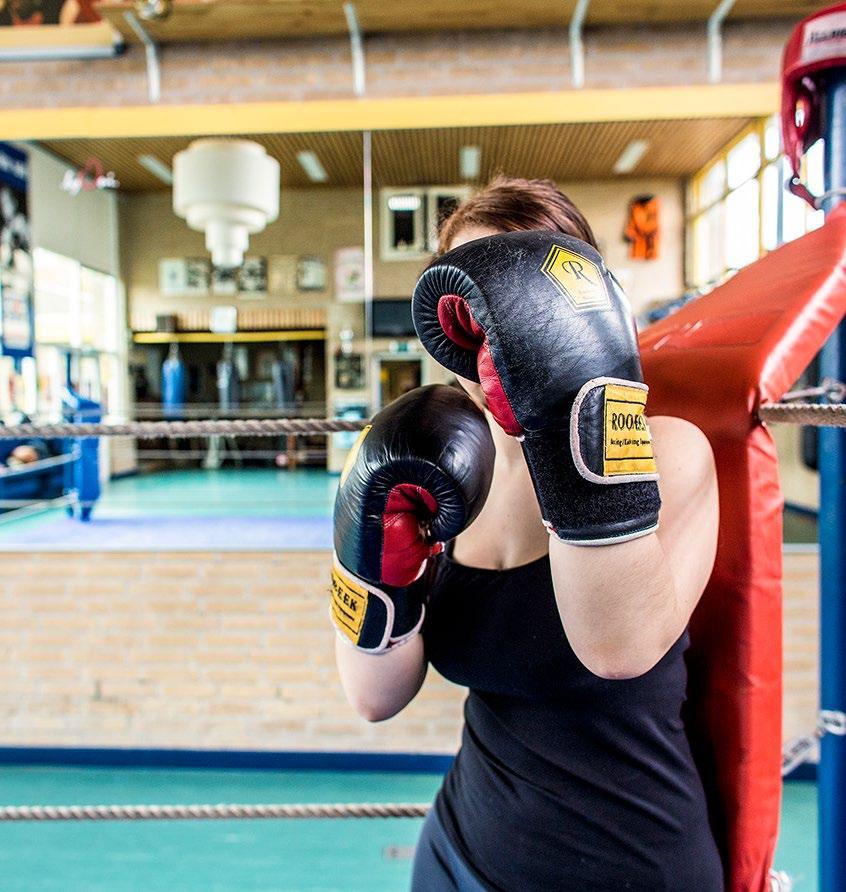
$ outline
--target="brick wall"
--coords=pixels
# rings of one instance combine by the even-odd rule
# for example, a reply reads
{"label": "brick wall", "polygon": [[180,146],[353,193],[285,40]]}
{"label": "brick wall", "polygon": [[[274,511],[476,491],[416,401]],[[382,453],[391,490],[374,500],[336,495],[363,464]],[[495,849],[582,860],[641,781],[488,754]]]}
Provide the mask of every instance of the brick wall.
{"label": "brick wall", "polygon": [[[2,745],[25,745],[445,752],[455,750],[460,728],[463,691],[431,672],[424,687],[410,707],[388,723],[371,725],[358,718],[344,701],[333,665],[333,636],[327,618],[328,552],[290,552],[286,553],[180,553],[4,554],[0,567],[0,721]],[[786,555],[785,645],[786,649],[785,738],[813,728],[817,694],[817,560],[814,552],[794,551]]]}
{"label": "brick wall", "polygon": [[0,722],[3,744],[232,748],[258,749],[447,751],[454,748],[459,726],[461,690],[432,676],[423,695],[401,717],[385,726],[368,725],[345,704],[334,669],[333,636],[328,620],[328,552],[291,552],[276,554],[5,554],[0,569],[0,639],[5,670],[0,678]]}
{"label": "brick wall", "polygon": [[[546,31],[503,31],[367,36],[365,43],[368,96],[464,94],[564,90],[571,87],[567,28]],[[162,104],[328,99],[349,97],[353,91],[349,43],[345,37],[320,39],[166,46],[161,49]],[[708,82],[705,24],[694,27],[643,27],[590,29],[585,34],[586,87],[619,87],[700,84]],[[113,60],[1,63],[0,108],[145,105],[148,101],[144,53],[135,45]],[[726,82],[776,81],[782,49],[793,22],[775,22],[729,24],[724,28],[723,77]]]}
{"label": "brick wall", "polygon": [[785,740],[810,732],[815,728],[819,696],[819,556],[816,547],[788,546],[784,566],[784,664],[785,670],[783,735]]}

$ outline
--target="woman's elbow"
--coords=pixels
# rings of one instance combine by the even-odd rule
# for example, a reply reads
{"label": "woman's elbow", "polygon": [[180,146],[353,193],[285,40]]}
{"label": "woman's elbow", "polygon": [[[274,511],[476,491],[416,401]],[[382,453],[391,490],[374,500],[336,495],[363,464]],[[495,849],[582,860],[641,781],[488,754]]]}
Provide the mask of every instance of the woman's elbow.
{"label": "woman's elbow", "polygon": [[403,707],[371,700],[366,697],[351,697],[348,693],[347,698],[354,711],[364,720],[371,723],[377,723],[385,721],[392,718],[400,712]]}
{"label": "woman's elbow", "polygon": [[397,688],[386,690],[367,684],[346,684],[342,678],[342,685],[347,701],[355,712],[364,720],[371,723],[379,723],[392,718],[396,715],[407,705],[411,698],[406,691]]}
{"label": "woman's elbow", "polygon": [[584,666],[594,675],[605,680],[631,680],[644,675],[654,668],[666,654],[670,647],[635,649],[626,648],[606,649],[591,648],[577,655]]}

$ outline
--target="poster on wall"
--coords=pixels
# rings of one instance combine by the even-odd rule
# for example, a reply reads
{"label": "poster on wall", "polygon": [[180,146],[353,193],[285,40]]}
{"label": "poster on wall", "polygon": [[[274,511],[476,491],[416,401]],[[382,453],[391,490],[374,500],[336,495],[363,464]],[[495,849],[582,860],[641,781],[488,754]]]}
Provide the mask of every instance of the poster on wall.
{"label": "poster on wall", "polygon": [[335,292],[336,300],[343,302],[361,302],[365,300],[364,279],[364,250],[361,246],[337,249],[334,256],[335,268]]}
{"label": "poster on wall", "polygon": [[25,153],[8,144],[0,143],[0,354],[20,358],[32,356],[34,346],[33,283],[29,218],[27,201],[28,159]]}
{"label": "poster on wall", "polygon": [[63,26],[98,22],[102,19],[94,8],[95,0],[0,0],[0,27],[33,26]]}

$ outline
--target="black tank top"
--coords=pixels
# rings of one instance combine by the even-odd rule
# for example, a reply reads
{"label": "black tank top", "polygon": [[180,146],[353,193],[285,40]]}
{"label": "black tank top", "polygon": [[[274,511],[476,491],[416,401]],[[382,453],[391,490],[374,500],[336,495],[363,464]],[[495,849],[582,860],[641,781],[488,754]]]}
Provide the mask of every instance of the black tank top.
{"label": "black tank top", "polygon": [[583,666],[568,643],[556,606],[548,556],[505,572],[472,568],[455,563],[448,551],[433,563],[424,635],[427,658],[445,678],[469,688],[461,748],[436,800],[437,813],[453,846],[486,886],[506,892],[538,890],[628,890],[714,892],[724,889],[722,867],[708,820],[705,797],[680,716],[686,688],[686,633],[651,671],[633,680],[604,680]]}

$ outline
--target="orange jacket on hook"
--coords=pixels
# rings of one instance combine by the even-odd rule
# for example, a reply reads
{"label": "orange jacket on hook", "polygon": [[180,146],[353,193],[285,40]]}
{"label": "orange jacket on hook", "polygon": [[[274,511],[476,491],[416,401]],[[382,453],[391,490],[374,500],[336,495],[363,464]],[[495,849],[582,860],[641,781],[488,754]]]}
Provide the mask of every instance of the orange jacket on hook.
{"label": "orange jacket on hook", "polygon": [[652,260],[657,258],[659,247],[659,215],[660,203],[657,197],[650,195],[642,195],[632,199],[629,205],[629,214],[623,238],[629,243],[629,255],[630,259]]}

